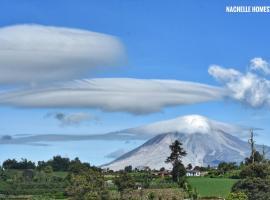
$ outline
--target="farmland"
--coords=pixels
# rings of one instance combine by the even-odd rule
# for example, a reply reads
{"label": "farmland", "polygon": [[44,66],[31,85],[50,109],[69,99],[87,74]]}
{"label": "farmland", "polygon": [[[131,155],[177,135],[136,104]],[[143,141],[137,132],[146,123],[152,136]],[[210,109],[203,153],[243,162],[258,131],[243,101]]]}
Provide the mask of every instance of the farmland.
{"label": "farmland", "polygon": [[196,189],[199,194],[199,196],[204,197],[221,197],[226,198],[230,192],[231,188],[236,181],[237,183],[237,179],[222,178],[218,178],[198,177],[190,177],[189,176],[188,181],[194,189]]}

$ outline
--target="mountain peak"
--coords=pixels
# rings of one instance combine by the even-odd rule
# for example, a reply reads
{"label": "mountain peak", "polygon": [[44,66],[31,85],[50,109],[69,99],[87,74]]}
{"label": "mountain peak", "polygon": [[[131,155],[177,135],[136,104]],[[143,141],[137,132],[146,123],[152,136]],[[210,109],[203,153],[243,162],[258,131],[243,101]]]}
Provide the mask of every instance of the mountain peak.
{"label": "mountain peak", "polygon": [[237,134],[239,135],[243,130],[243,128],[241,127],[225,123],[212,120],[204,116],[193,114],[195,115],[191,115],[181,116],[176,118],[163,121],[160,121],[146,125],[140,126],[141,127],[132,128],[121,131],[123,133],[127,134],[139,135],[143,135],[149,137],[164,133],[169,133],[176,132],[190,134],[194,134],[198,133],[205,134],[209,134],[214,135],[217,131],[221,131],[229,133],[234,135]]}
{"label": "mountain peak", "polygon": [[[209,132],[211,129],[211,123],[209,119],[203,116],[199,115],[189,115],[181,117],[180,117],[175,120],[178,121],[179,121],[179,125],[181,125],[180,132],[193,133],[209,133]],[[182,125],[185,124],[185,126]],[[183,130],[184,129],[186,130]]]}

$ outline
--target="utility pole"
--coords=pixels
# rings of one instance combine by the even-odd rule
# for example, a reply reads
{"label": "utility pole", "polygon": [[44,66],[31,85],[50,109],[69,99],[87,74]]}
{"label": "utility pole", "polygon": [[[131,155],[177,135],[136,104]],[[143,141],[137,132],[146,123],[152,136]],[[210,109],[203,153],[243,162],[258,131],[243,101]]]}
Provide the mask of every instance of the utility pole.
{"label": "utility pole", "polygon": [[256,149],[255,148],[254,133],[252,127],[250,130],[250,139],[248,141],[249,145],[250,143],[251,148],[251,152],[252,164],[254,164],[255,160],[255,155]]}

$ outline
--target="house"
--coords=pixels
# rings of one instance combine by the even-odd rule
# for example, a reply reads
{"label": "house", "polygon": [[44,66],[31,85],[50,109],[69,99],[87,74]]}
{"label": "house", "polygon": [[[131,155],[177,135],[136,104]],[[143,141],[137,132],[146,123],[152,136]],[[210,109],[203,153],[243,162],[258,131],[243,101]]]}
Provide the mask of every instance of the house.
{"label": "house", "polygon": [[186,176],[201,176],[201,172],[197,170],[187,170],[186,172]]}

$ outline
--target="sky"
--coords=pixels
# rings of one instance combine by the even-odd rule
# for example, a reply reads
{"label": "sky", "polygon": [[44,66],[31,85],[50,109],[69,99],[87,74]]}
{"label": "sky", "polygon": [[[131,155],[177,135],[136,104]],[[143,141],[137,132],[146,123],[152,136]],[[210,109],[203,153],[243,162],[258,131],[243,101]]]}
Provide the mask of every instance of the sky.
{"label": "sky", "polygon": [[[99,134],[111,132],[190,114],[199,114],[218,121],[249,127],[259,128],[256,139],[257,143],[270,145],[269,125],[270,115],[269,111],[270,105],[270,56],[269,52],[270,34],[268,23],[270,19],[270,13],[225,13],[225,7],[232,5],[266,5],[266,1],[229,1],[198,1],[194,0],[184,1],[173,0],[169,1],[117,0],[108,1],[68,0],[37,0],[1,0],[0,5],[0,132],[1,138],[48,134]],[[123,153],[136,147],[145,141],[140,140],[128,141],[93,141],[49,142],[45,145],[25,144],[10,144],[0,143],[0,162],[7,158],[48,159],[55,155],[59,154],[73,158],[77,156],[92,164],[99,165],[110,161],[114,158],[113,153]]]}

